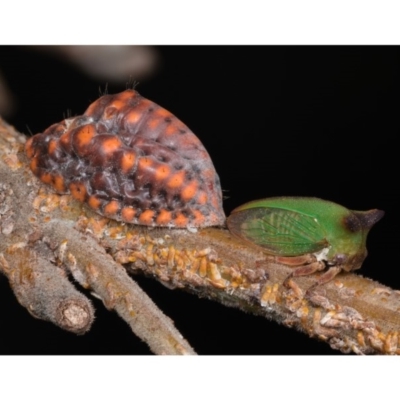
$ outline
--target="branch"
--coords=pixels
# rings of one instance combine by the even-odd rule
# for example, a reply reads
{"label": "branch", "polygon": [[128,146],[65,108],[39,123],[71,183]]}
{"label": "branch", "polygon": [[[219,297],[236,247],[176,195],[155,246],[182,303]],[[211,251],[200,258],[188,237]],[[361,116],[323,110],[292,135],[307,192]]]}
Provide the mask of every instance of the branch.
{"label": "branch", "polygon": [[[16,207],[0,210],[2,238],[0,249],[9,266],[12,261],[15,268],[22,268],[23,262],[14,261],[10,247],[19,243],[51,264],[62,280],[64,275],[57,271],[63,268],[71,273],[83,287],[88,287],[101,297],[107,307],[115,309],[129,324],[137,335],[147,341],[155,353],[192,353],[190,346],[180,337],[170,320],[163,315],[126,274],[122,265],[131,273],[142,273],[155,278],[171,288],[180,288],[200,296],[215,300],[223,304],[272,319],[326,342],[333,348],[345,352],[399,354],[398,333],[400,329],[400,296],[398,292],[355,274],[340,273],[335,280],[317,288],[308,299],[304,297],[305,291],[318,280],[319,274],[291,279],[286,287],[282,283],[292,270],[289,266],[278,263],[260,251],[234,238],[224,228],[210,228],[193,232],[175,229],[154,229],[118,223],[99,216],[70,197],[56,195],[30,173],[21,144],[25,140],[3,122],[0,126],[0,180],[2,187],[1,195]],[[3,260],[1,269],[11,279],[14,292],[18,295],[20,285],[17,280],[12,281]]]}

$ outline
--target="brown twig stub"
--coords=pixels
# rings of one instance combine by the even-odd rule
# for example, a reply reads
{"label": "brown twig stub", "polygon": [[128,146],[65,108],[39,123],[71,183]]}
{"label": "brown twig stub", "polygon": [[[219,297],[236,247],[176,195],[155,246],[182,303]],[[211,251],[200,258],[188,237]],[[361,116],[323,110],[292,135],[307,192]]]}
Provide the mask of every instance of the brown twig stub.
{"label": "brown twig stub", "polygon": [[8,278],[11,286],[19,301],[34,317],[49,321],[64,329],[78,334],[82,334],[89,330],[94,318],[94,310],[89,300],[77,290],[68,280],[64,271],[45,260],[41,258],[34,252],[24,247],[12,246],[7,249],[6,254],[0,253],[0,269]]}

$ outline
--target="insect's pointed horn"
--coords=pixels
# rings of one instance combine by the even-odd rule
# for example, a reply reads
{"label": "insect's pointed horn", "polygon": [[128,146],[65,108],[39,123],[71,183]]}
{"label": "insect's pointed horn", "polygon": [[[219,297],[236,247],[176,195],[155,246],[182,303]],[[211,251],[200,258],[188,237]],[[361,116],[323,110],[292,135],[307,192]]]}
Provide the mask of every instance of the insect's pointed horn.
{"label": "insect's pointed horn", "polygon": [[384,216],[385,212],[381,210],[375,209],[367,211],[353,211],[353,212],[359,219],[364,229],[371,229],[374,224],[376,223]]}

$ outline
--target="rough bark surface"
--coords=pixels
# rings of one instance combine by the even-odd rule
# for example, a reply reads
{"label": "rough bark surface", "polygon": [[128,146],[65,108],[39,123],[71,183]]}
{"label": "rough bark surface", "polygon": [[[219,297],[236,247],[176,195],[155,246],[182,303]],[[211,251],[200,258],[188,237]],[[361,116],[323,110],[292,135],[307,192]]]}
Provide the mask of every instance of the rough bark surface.
{"label": "rough bark surface", "polygon": [[293,269],[289,266],[281,264],[259,250],[237,240],[225,228],[209,228],[192,232],[183,229],[149,228],[123,224],[101,217],[67,195],[58,195],[35,178],[29,169],[23,149],[25,138],[0,119],[0,271],[6,275],[19,302],[36,317],[51,321],[62,328],[78,333],[84,333],[89,329],[93,320],[93,309],[88,299],[77,291],[67,278],[70,274],[82,286],[90,289],[103,300],[106,307],[115,310],[131,327],[135,334],[147,343],[155,354],[194,354],[193,350],[176,329],[170,319],[163,314],[127,274],[140,272],[153,277],[171,287],[184,289],[199,296],[215,300],[225,305],[270,318],[327,342],[330,346],[343,352],[399,354],[400,308],[400,293],[356,274],[341,273],[332,282],[318,287],[306,296],[306,290],[316,282],[320,274],[291,279],[282,284]]}

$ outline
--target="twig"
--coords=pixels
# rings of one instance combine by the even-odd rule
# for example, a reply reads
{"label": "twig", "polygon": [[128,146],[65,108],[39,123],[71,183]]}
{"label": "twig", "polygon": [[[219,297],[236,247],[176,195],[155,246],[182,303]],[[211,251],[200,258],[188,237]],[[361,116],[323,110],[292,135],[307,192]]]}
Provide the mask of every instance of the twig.
{"label": "twig", "polygon": [[83,334],[90,329],[94,316],[93,308],[89,300],[77,290],[68,280],[64,271],[45,260],[38,257],[36,253],[26,248],[21,248],[17,245],[8,249],[6,256],[1,252],[0,257],[0,269],[8,278],[18,301],[35,317],[52,322],[63,329],[79,334]]}

